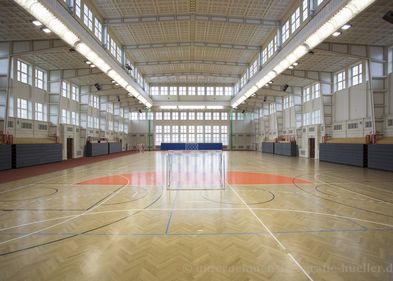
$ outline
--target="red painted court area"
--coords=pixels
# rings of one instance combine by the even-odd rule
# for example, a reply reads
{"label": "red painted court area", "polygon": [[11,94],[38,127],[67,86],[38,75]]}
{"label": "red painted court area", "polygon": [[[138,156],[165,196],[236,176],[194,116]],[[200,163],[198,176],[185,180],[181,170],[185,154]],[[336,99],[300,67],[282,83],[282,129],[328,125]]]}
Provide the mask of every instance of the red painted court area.
{"label": "red painted court area", "polygon": [[[151,172],[134,172],[130,173],[110,176],[101,177],[81,182],[78,184],[87,185],[123,185],[127,184],[136,186],[155,185],[165,185],[165,175],[161,173]],[[271,184],[281,184],[304,183],[310,183],[312,182],[302,179],[272,174],[249,172],[229,171],[226,176],[228,184],[240,185]],[[205,183],[211,184],[216,182],[215,178],[220,176],[213,177],[209,175],[205,178],[200,175],[183,174],[177,178],[177,184],[187,185],[194,184]]]}

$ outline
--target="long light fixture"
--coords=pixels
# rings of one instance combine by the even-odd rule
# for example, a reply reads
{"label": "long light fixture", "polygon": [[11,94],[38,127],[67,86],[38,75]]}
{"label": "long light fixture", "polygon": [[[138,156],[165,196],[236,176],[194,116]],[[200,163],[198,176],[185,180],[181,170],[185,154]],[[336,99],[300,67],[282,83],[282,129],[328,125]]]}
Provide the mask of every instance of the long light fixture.
{"label": "long light fixture", "polygon": [[178,105],[180,106],[172,105],[164,105],[160,106],[160,109],[165,110],[178,110],[176,109],[183,110],[206,110],[204,109],[213,110],[220,110],[224,109],[224,106],[220,105],[206,105],[208,106],[202,105]]}
{"label": "long light fixture", "polygon": [[347,25],[348,22],[373,3],[376,1],[374,0],[352,0],[312,34],[285,58],[275,66],[274,66],[272,71],[269,72],[238,98],[232,103],[232,107],[235,108],[242,103],[257,90],[265,86],[270,81],[294,64],[310,50],[314,48],[321,43],[335,32],[342,27]]}
{"label": "long light fixture", "polygon": [[33,16],[38,21],[47,27],[51,31],[57,35],[70,46],[74,48],[94,65],[97,67],[129,92],[133,96],[143,103],[147,107],[149,108],[153,105],[143,97],[133,86],[129,85],[123,75],[118,73],[109,66],[97,53],[92,50],[64,24],[49,10],[37,0],[13,0],[17,3]]}

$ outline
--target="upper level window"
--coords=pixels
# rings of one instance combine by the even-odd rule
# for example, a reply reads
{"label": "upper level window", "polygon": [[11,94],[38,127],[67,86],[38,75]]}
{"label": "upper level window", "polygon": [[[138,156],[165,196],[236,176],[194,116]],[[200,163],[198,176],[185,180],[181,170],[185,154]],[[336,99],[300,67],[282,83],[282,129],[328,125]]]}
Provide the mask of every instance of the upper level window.
{"label": "upper level window", "polygon": [[70,97],[70,86],[68,82],[67,81],[63,81],[62,84],[62,96],[68,98]]}
{"label": "upper level window", "polygon": [[286,21],[282,27],[281,31],[282,35],[282,43],[284,43],[289,37],[289,21],[290,20]]}
{"label": "upper level window", "polygon": [[303,102],[306,102],[311,100],[311,91],[310,87],[305,87],[303,91]]}
{"label": "upper level window", "polygon": [[361,63],[351,67],[351,86],[354,86],[359,84],[362,83],[363,78],[362,75],[362,65]]}
{"label": "upper level window", "polygon": [[99,39],[100,42],[102,39],[102,25],[100,21],[96,18],[95,19],[95,28],[94,32],[95,36]]}
{"label": "upper level window", "polygon": [[337,73],[335,79],[336,77],[336,91],[338,91],[342,90],[346,88],[346,78],[345,71],[342,71]]}
{"label": "upper level window", "polygon": [[169,94],[172,95],[177,95],[177,87],[171,86],[169,89]]}
{"label": "upper level window", "polygon": [[156,112],[155,115],[155,120],[162,120],[162,112]]}
{"label": "upper level window", "polygon": [[292,15],[291,18],[291,28],[292,34],[300,25],[300,8],[298,7]]}
{"label": "upper level window", "polygon": [[71,98],[74,100],[79,102],[79,90],[78,86],[74,85],[72,85],[71,88]]}
{"label": "upper level window", "polygon": [[221,112],[221,120],[227,120],[228,118],[228,113],[226,112]]}
{"label": "upper level window", "polygon": [[195,112],[189,112],[188,117],[189,120],[195,120]]}
{"label": "upper level window", "polygon": [[197,90],[197,94],[200,95],[205,95],[205,88],[203,87],[198,87]]}
{"label": "upper level window", "polygon": [[315,83],[314,85],[313,83],[312,89],[313,93],[312,91],[312,97],[313,99],[321,97],[320,96],[320,85],[319,83]]}
{"label": "upper level window", "polygon": [[35,86],[40,89],[45,90],[47,89],[46,83],[47,79],[47,73],[44,71],[37,68],[35,70]]}
{"label": "upper level window", "polygon": [[17,80],[23,83],[27,84],[31,84],[31,69],[32,69],[31,65],[19,60],[17,60]]}
{"label": "upper level window", "polygon": [[268,58],[267,55],[267,48],[264,48],[262,52],[262,64],[265,64]]}
{"label": "upper level window", "polygon": [[214,87],[207,87],[206,90],[206,95],[214,95]]}
{"label": "upper level window", "polygon": [[85,25],[92,31],[93,29],[93,16],[92,12],[86,4],[84,6],[84,16],[83,20]]}
{"label": "upper level window", "polygon": [[80,18],[81,16],[81,0],[75,0],[75,12],[76,16]]}
{"label": "upper level window", "polygon": [[187,112],[180,112],[180,120],[187,120]]}
{"label": "upper level window", "polygon": [[160,87],[160,91],[161,95],[168,95],[168,87]]}
{"label": "upper level window", "polygon": [[274,44],[273,39],[268,45],[268,56],[269,58],[273,55],[274,51]]}
{"label": "upper level window", "polygon": [[232,96],[233,94],[233,88],[231,87],[225,87],[224,90],[226,96]]}
{"label": "upper level window", "polygon": [[223,87],[216,87],[216,95],[218,96],[222,96],[223,94]]}
{"label": "upper level window", "polygon": [[195,87],[188,87],[188,95],[195,95],[196,92],[195,89],[196,91]]}
{"label": "upper level window", "polygon": [[17,116],[18,118],[27,119],[28,117],[28,103],[26,99],[17,98]]}
{"label": "upper level window", "polygon": [[187,88],[183,86],[181,87],[179,87],[178,91],[179,89],[179,95],[186,95],[187,93]]}
{"label": "upper level window", "polygon": [[158,95],[159,93],[159,88],[157,86],[153,86],[152,88],[151,86],[151,95]]}
{"label": "upper level window", "polygon": [[309,14],[307,13],[309,13],[308,8],[308,0],[303,0],[302,13],[303,11],[302,15],[303,13],[302,17],[303,15],[303,21],[307,19]]}
{"label": "upper level window", "polygon": [[42,121],[47,121],[46,114],[46,106],[41,103],[35,103],[35,120]]}

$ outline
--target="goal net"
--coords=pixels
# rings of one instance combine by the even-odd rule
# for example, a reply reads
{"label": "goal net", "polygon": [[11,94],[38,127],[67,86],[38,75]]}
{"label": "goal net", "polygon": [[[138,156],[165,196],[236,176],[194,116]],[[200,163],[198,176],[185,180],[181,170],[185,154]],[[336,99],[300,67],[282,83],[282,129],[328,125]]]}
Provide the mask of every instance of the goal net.
{"label": "goal net", "polygon": [[185,190],[189,189],[196,190],[221,189],[225,189],[226,174],[225,169],[225,161],[223,151],[184,150],[186,151],[168,151],[166,162],[166,185],[168,190]]}

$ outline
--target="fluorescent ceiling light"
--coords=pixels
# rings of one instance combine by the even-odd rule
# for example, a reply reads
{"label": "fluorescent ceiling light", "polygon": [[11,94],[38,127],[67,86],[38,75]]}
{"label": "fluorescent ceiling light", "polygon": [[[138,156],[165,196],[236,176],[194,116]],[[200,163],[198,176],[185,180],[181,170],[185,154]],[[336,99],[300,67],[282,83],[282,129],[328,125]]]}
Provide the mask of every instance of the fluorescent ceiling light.
{"label": "fluorescent ceiling light", "polygon": [[224,106],[206,106],[206,109],[210,109],[215,110],[213,109],[217,110],[224,109]]}
{"label": "fluorescent ceiling light", "polygon": [[292,65],[287,68],[289,69],[294,69],[294,66]]}
{"label": "fluorescent ceiling light", "polygon": [[333,33],[332,36],[337,37],[341,35],[342,33],[338,31],[337,31]]}
{"label": "fluorescent ceiling light", "polygon": [[297,62],[293,63],[293,66],[298,66],[299,64],[300,63]]}
{"label": "fluorescent ceiling light", "polygon": [[353,26],[350,24],[346,24],[342,26],[341,29],[343,30],[347,30],[351,28]]}
{"label": "fluorescent ceiling light", "polygon": [[37,20],[34,20],[32,21],[33,25],[38,26],[42,26],[42,23],[41,22]]}
{"label": "fluorescent ceiling light", "polygon": [[91,65],[93,63],[91,61],[87,60],[85,62],[86,64]]}
{"label": "fluorescent ceiling light", "polygon": [[[102,72],[107,73],[111,70],[111,67],[96,53],[92,50],[61,21],[41,3],[37,0],[13,0],[17,3],[33,16],[36,19],[32,23],[36,25],[39,23],[46,27],[42,29],[44,32],[49,33],[52,31],[68,44],[75,49],[93,64],[99,68]],[[137,98],[142,97],[134,87],[130,86],[126,80],[119,75],[115,78],[111,77],[113,79],[134,96]],[[146,106],[150,107],[153,105],[145,99],[141,100]],[[132,88],[130,91],[128,86]]]}
{"label": "fluorescent ceiling light", "polygon": [[[352,19],[377,0],[351,0],[347,5],[340,10],[305,40],[305,42],[301,44],[283,60],[273,67],[273,70],[259,80],[256,84],[257,88],[261,88],[274,78],[296,62],[299,59],[305,55],[310,50],[314,48],[330,36],[339,33],[336,37],[342,33],[336,31],[346,25]],[[243,95],[232,102],[232,107],[236,107],[243,102],[250,93],[247,90]]]}
{"label": "fluorescent ceiling light", "polygon": [[199,105],[179,105],[178,108],[181,109],[205,109],[205,106]]}

